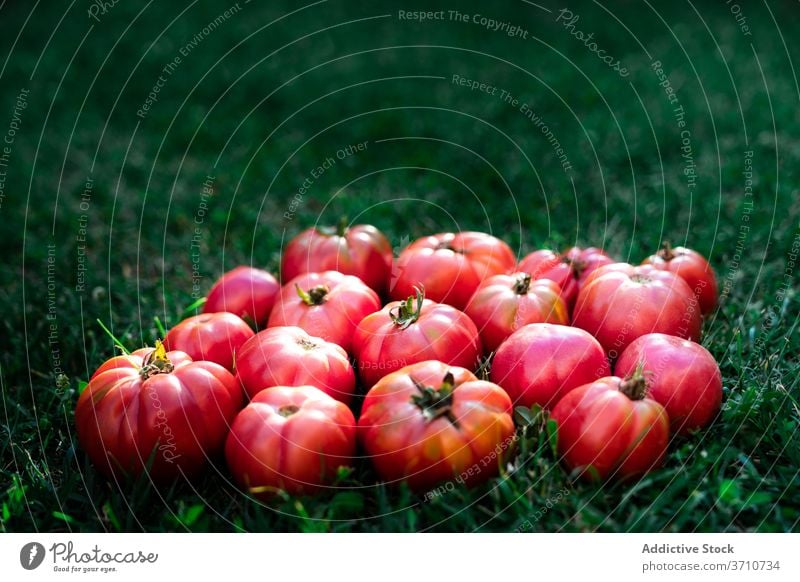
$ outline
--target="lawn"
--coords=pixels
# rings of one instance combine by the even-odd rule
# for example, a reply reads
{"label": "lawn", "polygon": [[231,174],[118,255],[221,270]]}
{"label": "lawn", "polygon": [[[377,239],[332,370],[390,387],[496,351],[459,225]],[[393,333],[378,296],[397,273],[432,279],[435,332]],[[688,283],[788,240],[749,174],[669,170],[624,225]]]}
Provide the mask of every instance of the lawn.
{"label": "lawn", "polygon": [[[154,2],[117,4],[0,2],[0,241],[5,259],[0,267],[0,388],[0,531],[797,531],[800,518],[798,409],[800,361],[798,328],[800,95],[794,64],[800,62],[796,31],[797,3],[654,2],[459,2],[456,15],[452,4],[331,1],[309,2]],[[724,408],[709,430],[672,442],[665,465],[637,483],[596,485],[571,481],[538,427],[525,429],[514,464],[503,476],[473,490],[453,489],[433,498],[377,484],[367,461],[341,476],[337,491],[314,498],[282,497],[264,505],[235,489],[223,467],[194,482],[154,488],[148,481],[110,482],[95,471],[75,440],[73,412],[78,393],[93,370],[115,350],[99,319],[131,350],[159,337],[157,319],[168,327],[177,322],[225,269],[250,263],[277,272],[282,244],[314,223],[334,223],[342,216],[383,229],[397,251],[422,234],[474,229],[500,235],[521,256],[540,246],[601,245],[623,260],[639,262],[666,240],[695,248],[709,257],[721,282],[721,306],[705,323],[703,343],[719,361],[724,379]],[[442,16],[419,22],[410,12],[425,4]]]}

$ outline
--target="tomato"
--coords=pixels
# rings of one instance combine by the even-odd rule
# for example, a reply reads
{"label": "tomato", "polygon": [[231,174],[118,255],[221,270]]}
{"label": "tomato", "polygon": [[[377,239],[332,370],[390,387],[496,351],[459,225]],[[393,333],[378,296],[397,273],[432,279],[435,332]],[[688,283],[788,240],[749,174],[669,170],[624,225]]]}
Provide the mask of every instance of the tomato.
{"label": "tomato", "polygon": [[644,377],[637,375],[627,379],[611,376],[605,377],[577,388],[562,398],[552,411],[551,416],[557,423],[558,449],[562,460],[567,467],[592,480],[604,480],[610,477],[625,479],[639,477],[661,464],[666,453],[669,440],[669,418],[663,407],[655,401],[645,397],[646,387]]}
{"label": "tomato", "polygon": [[178,351],[167,352],[159,341],[156,348],[145,348],[109,359],[94,373],[78,400],[75,417],[78,440],[94,464],[104,473],[121,478],[139,476],[149,467],[149,477],[159,481],[173,479],[183,474],[196,475],[222,450],[229,425],[243,404],[243,394],[234,376],[219,364],[206,361],[194,361],[185,353]]}
{"label": "tomato", "polygon": [[377,294],[356,277],[347,275],[334,271],[327,271],[322,273],[307,273],[294,278],[282,288],[269,320],[269,327],[282,326],[298,326],[314,336],[336,343],[349,352],[356,327],[363,318],[381,309],[380,299]]}
{"label": "tomato", "polygon": [[313,385],[338,400],[348,404],[355,390],[355,374],[345,351],[338,345],[310,335],[298,327],[274,327],[260,332],[242,346],[236,356],[236,375],[249,396],[253,397],[263,390],[273,386],[290,386]]}
{"label": "tomato", "polygon": [[515,256],[506,243],[488,234],[473,232],[455,233],[446,233],[429,236],[416,240],[401,252],[393,269],[390,296],[393,300],[403,300],[414,293],[416,287],[423,287],[428,298],[437,302],[446,303],[463,310],[483,280],[493,275],[511,272],[515,265]]}
{"label": "tomato", "polygon": [[615,262],[603,250],[593,247],[583,249],[579,247],[572,247],[563,253],[559,254],[551,250],[538,250],[531,253],[522,259],[518,266],[517,271],[530,273],[534,280],[547,279],[555,282],[560,286],[563,298],[568,308],[572,309],[579,291],[587,277],[597,268]]}
{"label": "tomato", "polygon": [[615,359],[633,340],[647,333],[660,332],[696,340],[700,337],[702,318],[696,298],[684,280],[673,274],[648,265],[634,267],[625,263],[617,263],[599,268],[590,275],[578,297],[573,318],[573,325],[586,330],[596,337],[611,359]]}
{"label": "tomato", "polygon": [[504,388],[516,406],[530,407],[537,404],[545,408],[551,408],[569,391],[579,386],[609,374],[610,368],[605,354],[598,341],[585,331],[567,326],[543,323],[525,325],[512,334],[498,349],[492,362],[490,376],[492,381]]}
{"label": "tomato", "polygon": [[393,255],[391,245],[386,237],[376,228],[370,225],[357,225],[348,227],[344,219],[337,227],[313,227],[302,232],[289,242],[284,251],[282,262],[282,281],[288,281],[299,275],[311,272],[336,271],[358,277],[368,286],[381,295],[385,293],[390,279]]}
{"label": "tomato", "polygon": [[424,298],[424,293],[418,290],[415,297],[409,297],[406,301],[389,303],[383,309],[364,318],[358,325],[353,340],[353,354],[358,363],[358,374],[365,387],[369,388],[386,375],[410,364],[433,359],[452,365],[475,369],[482,350],[478,329],[468,316],[451,306],[430,301]]}
{"label": "tomato", "polygon": [[644,260],[642,264],[649,264],[658,269],[671,272],[683,278],[699,300],[701,312],[707,314],[713,311],[717,305],[718,295],[718,287],[716,278],[713,270],[706,259],[699,253],[689,248],[679,247],[672,248],[669,243],[665,243],[662,249]]}
{"label": "tomato", "polygon": [[279,490],[298,495],[318,492],[333,481],[340,466],[351,466],[356,450],[356,424],[352,413],[347,406],[312,386],[287,387],[278,385],[259,392],[247,406],[235,419],[225,445],[225,453],[229,469],[235,480],[242,488],[257,497],[268,499]]}
{"label": "tomato", "polygon": [[217,363],[229,370],[233,371],[234,354],[247,340],[254,336],[253,330],[239,317],[231,313],[222,312],[220,313],[207,313],[187,318],[172,328],[166,335],[164,339],[164,345],[167,350],[177,350],[185,352],[194,360],[205,360]]}
{"label": "tomato", "polygon": [[239,266],[221,276],[208,293],[203,309],[204,313],[229,312],[253,323],[257,327],[265,326],[280,288],[278,281],[268,272],[247,266]]}
{"label": "tomato", "polygon": [[615,366],[615,372],[619,377],[631,373],[641,364],[648,382],[648,397],[662,404],[668,413],[673,430],[683,434],[705,427],[716,415],[720,408],[723,393],[721,373],[718,364],[710,353],[699,344],[673,336],[655,333],[641,336],[629,345],[621,355]]}
{"label": "tomato", "polygon": [[358,425],[360,441],[381,479],[389,483],[404,480],[415,490],[424,490],[451,479],[469,486],[484,481],[497,474],[515,445],[515,431],[511,413],[512,403],[504,391],[495,384],[477,379],[469,370],[436,361],[427,361],[410,365],[382,378],[366,395]]}
{"label": "tomato", "polygon": [[550,280],[544,279],[532,281],[531,274],[520,272],[509,275],[496,275],[484,281],[470,301],[465,312],[478,327],[484,348],[487,353],[493,352],[515,331],[526,324],[547,322],[566,325],[570,324],[567,307],[560,296],[561,291],[557,284]]}

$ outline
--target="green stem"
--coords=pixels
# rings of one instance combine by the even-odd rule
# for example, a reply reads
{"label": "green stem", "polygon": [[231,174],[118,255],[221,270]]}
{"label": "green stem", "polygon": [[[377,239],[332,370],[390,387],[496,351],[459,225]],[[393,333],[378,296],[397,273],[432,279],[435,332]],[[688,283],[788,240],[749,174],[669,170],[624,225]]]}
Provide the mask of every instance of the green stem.
{"label": "green stem", "polygon": [[426,386],[412,377],[411,379],[419,393],[411,395],[411,402],[416,405],[421,409],[426,420],[430,422],[441,417],[447,418],[454,426],[458,427],[458,422],[452,410],[453,395],[455,386],[454,376],[449,370],[443,378],[442,382],[438,388]]}
{"label": "green stem", "polygon": [[295,284],[296,290],[298,295],[306,305],[312,306],[315,305],[320,305],[324,302],[327,295],[330,291],[329,287],[325,285],[318,285],[306,291],[300,288],[299,284]]}
{"label": "green stem", "polygon": [[409,296],[406,301],[395,307],[390,310],[389,314],[394,324],[401,329],[405,329],[418,320],[421,314],[424,300],[424,288],[419,287],[415,287],[415,296]]}
{"label": "green stem", "polygon": [[514,285],[513,289],[516,294],[521,295],[526,295],[529,291],[531,280],[531,275],[528,273],[522,273],[517,279]]}

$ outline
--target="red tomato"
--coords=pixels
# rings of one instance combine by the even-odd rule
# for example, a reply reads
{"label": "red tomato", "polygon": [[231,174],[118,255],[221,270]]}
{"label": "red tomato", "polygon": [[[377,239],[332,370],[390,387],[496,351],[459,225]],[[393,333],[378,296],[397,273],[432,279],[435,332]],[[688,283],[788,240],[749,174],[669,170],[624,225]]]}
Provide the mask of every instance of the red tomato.
{"label": "red tomato", "polygon": [[378,294],[384,294],[388,285],[392,266],[392,248],[387,238],[376,228],[370,225],[358,225],[350,227],[343,220],[337,228],[329,227],[315,227],[305,230],[289,242],[284,251],[282,262],[282,279],[287,282],[299,275],[310,272],[335,271],[358,277]]}
{"label": "red tomato", "polygon": [[515,432],[511,414],[512,402],[498,385],[479,380],[468,370],[435,361],[427,361],[411,365],[384,377],[366,395],[358,425],[360,441],[371,458],[380,478],[388,482],[406,480],[413,489],[424,490],[451,479],[469,486],[486,480],[498,474],[500,468],[514,447]]}
{"label": "red tomato", "polygon": [[164,345],[167,350],[177,350],[185,352],[194,360],[202,360],[211,361],[221,365],[231,371],[233,370],[234,354],[247,340],[254,336],[253,330],[239,317],[231,313],[222,312],[218,313],[206,313],[188,318],[173,327],[166,335],[164,339]]}
{"label": "red tomato", "polygon": [[78,439],[94,464],[104,473],[121,478],[139,476],[150,466],[149,477],[161,481],[176,478],[182,474],[193,475],[205,467],[209,459],[221,452],[229,425],[243,404],[242,391],[234,376],[218,364],[206,361],[192,361],[188,355],[179,351],[166,352],[159,341],[156,348],[145,348],[107,360],[94,374],[78,399],[75,418]]}
{"label": "red tomato", "polygon": [[711,422],[720,408],[723,393],[720,369],[712,355],[699,344],[673,336],[655,333],[643,335],[629,345],[621,355],[615,367],[615,372],[619,377],[631,374],[641,363],[648,383],[648,397],[662,404],[668,413],[673,430],[684,434],[704,427]]}
{"label": "red tomato", "polygon": [[225,453],[230,472],[241,487],[258,498],[267,499],[279,489],[297,495],[318,492],[332,482],[340,466],[351,466],[356,448],[356,424],[352,413],[347,406],[312,386],[289,387],[277,386],[259,392],[247,407],[235,418],[226,442]]}
{"label": "red tomato", "polygon": [[258,269],[245,266],[239,266],[221,276],[208,293],[203,309],[204,313],[225,312],[230,312],[246,320],[250,320],[258,327],[265,326],[280,287],[278,281],[268,272]]}
{"label": "red tomato", "polygon": [[367,389],[386,375],[408,365],[422,361],[435,359],[451,365],[474,369],[481,354],[481,343],[477,328],[467,315],[451,306],[424,299],[424,293],[418,291],[416,297],[409,297],[406,301],[389,303],[383,309],[364,318],[359,324],[353,339],[353,354],[357,361],[359,377]]}
{"label": "red tomato", "polygon": [[261,391],[272,386],[290,386],[313,385],[338,400],[348,404],[355,390],[355,374],[344,350],[338,345],[310,335],[298,327],[274,327],[261,332],[243,345],[236,355],[236,375],[248,395],[252,398]]}
{"label": "red tomato", "polygon": [[601,345],[588,332],[572,327],[543,323],[525,325],[512,334],[498,349],[492,362],[490,376],[492,381],[503,387],[516,406],[530,407],[536,403],[545,408],[552,408],[568,391],[611,373],[609,364]]}
{"label": "red tomato", "polygon": [[473,296],[465,311],[478,327],[484,348],[487,354],[493,352],[515,331],[526,324],[547,322],[565,325],[569,325],[569,314],[566,306],[560,295],[561,290],[557,284],[550,280],[544,279],[533,281],[530,274],[521,272],[510,275],[496,275],[486,280]]}
{"label": "red tomato", "polygon": [[596,337],[611,359],[615,359],[633,340],[647,333],[660,332],[696,340],[700,337],[702,318],[696,298],[684,280],[673,274],[648,265],[635,267],[625,263],[617,263],[599,268],[590,275],[578,297],[573,318],[573,325],[586,330]]}
{"label": "red tomato", "polygon": [[298,326],[314,336],[336,343],[349,352],[356,327],[363,318],[381,309],[380,299],[377,294],[356,277],[347,275],[334,271],[327,271],[322,273],[308,273],[294,278],[282,288],[269,320],[269,327],[282,326]]}
{"label": "red tomato", "polygon": [[533,280],[546,279],[556,282],[560,287],[563,299],[570,311],[574,305],[578,293],[587,277],[597,268],[615,262],[603,250],[593,247],[583,249],[579,247],[572,247],[563,253],[559,254],[549,250],[538,250],[531,253],[522,259],[518,266],[517,271],[530,273]]}
{"label": "red tomato", "polygon": [[605,377],[575,389],[562,398],[552,411],[551,418],[557,422],[558,448],[562,460],[570,469],[578,471],[586,478],[604,480],[611,476],[623,479],[639,477],[662,463],[669,440],[669,418],[663,407],[655,401],[644,397],[646,389],[644,378],[640,375],[625,380],[614,376]]}
{"label": "red tomato", "polygon": [[496,274],[509,273],[515,266],[515,256],[506,243],[488,234],[473,232],[443,233],[418,239],[402,251],[392,271],[392,286],[389,293],[393,300],[403,300],[414,293],[416,287],[423,287],[428,298],[437,302],[446,303],[463,310],[472,296],[484,279]]}
{"label": "red tomato", "polygon": [[718,292],[718,287],[714,271],[705,258],[696,251],[683,247],[672,248],[669,243],[665,243],[663,248],[655,254],[644,260],[642,264],[649,264],[658,269],[671,272],[683,278],[699,299],[701,312],[705,314],[710,313],[717,306]]}

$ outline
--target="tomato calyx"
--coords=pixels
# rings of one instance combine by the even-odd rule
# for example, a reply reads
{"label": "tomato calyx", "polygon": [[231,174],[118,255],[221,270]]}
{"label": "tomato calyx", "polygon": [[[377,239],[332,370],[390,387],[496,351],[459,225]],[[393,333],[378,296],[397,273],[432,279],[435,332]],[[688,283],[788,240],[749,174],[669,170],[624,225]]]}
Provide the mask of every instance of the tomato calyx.
{"label": "tomato calyx", "polygon": [[436,250],[449,250],[455,253],[460,254],[466,254],[465,250],[456,248],[453,246],[452,241],[444,240],[439,242],[435,249]]}
{"label": "tomato calyx", "polygon": [[522,273],[517,279],[514,284],[513,289],[514,292],[519,295],[526,295],[529,291],[531,280],[531,273]]}
{"label": "tomato calyx", "polygon": [[348,231],[348,226],[349,222],[347,216],[341,216],[336,226],[322,226],[317,228],[317,231],[326,236],[332,236],[345,237]]}
{"label": "tomato calyx", "polygon": [[296,343],[307,351],[309,351],[319,348],[318,344],[308,339],[304,338],[301,338],[296,341]]}
{"label": "tomato calyx", "polygon": [[669,262],[677,256],[674,252],[669,241],[664,241],[661,249],[657,252],[657,256],[663,260]]}
{"label": "tomato calyx", "polygon": [[296,405],[290,404],[292,405],[286,405],[282,406],[278,409],[278,413],[283,417],[287,418],[298,412],[301,409]]}
{"label": "tomato calyx", "polygon": [[163,344],[160,340],[156,340],[156,345],[154,350],[144,358],[142,368],[138,371],[143,381],[154,375],[162,373],[170,373],[175,369],[172,363],[168,358],[166,350]]}
{"label": "tomato calyx", "polygon": [[412,377],[411,380],[420,393],[411,395],[411,402],[420,408],[426,421],[431,422],[441,417],[444,417],[455,426],[458,427],[458,421],[452,410],[452,406],[454,386],[455,381],[452,372],[448,371],[445,375],[440,386],[437,388],[426,386]]}
{"label": "tomato calyx", "polygon": [[331,291],[327,285],[318,285],[313,287],[307,291],[301,289],[299,285],[295,283],[295,287],[298,295],[305,304],[311,306],[320,305],[325,301],[327,294]]}
{"label": "tomato calyx", "polygon": [[646,397],[647,389],[647,383],[644,371],[644,362],[640,362],[632,373],[620,382],[618,390],[632,400],[641,400]]}
{"label": "tomato calyx", "polygon": [[401,329],[405,329],[418,320],[421,314],[424,298],[424,288],[415,286],[415,295],[408,297],[406,301],[391,309],[389,313],[393,323]]}
{"label": "tomato calyx", "polygon": [[652,278],[649,277],[645,275],[639,274],[635,274],[630,277],[630,279],[634,282],[640,284],[646,284],[652,282]]}

